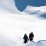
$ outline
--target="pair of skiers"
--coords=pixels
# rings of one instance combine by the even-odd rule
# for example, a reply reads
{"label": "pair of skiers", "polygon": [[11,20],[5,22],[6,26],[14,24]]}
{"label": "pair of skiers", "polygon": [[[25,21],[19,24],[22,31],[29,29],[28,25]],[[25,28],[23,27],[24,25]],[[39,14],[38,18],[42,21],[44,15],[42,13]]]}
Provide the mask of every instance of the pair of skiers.
{"label": "pair of skiers", "polygon": [[23,40],[24,38],[24,43],[27,43],[28,41],[28,40],[32,41],[34,37],[34,35],[32,31],[29,35],[29,39],[28,38],[27,34],[24,34]]}

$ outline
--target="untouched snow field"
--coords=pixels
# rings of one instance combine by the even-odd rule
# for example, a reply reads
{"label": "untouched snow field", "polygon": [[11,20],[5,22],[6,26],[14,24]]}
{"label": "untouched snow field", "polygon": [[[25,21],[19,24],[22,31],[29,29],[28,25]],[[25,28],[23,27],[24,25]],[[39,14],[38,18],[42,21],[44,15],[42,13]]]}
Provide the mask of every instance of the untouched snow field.
{"label": "untouched snow field", "polygon": [[[18,11],[14,3],[14,0],[0,0],[0,46],[46,46],[46,19],[45,19],[38,17],[38,15],[42,15],[42,14],[46,13],[46,7],[41,8],[43,9],[40,8],[36,10],[35,9],[37,8],[35,7],[36,8],[32,7],[30,6],[29,8],[29,6],[26,7],[28,8],[24,9],[26,10],[22,12]],[[34,36],[34,40],[32,40],[36,42],[30,42],[30,41],[26,44],[27,45],[23,44],[23,36],[26,32],[28,36],[30,32],[33,32],[35,37]],[[32,10],[29,11],[30,8],[30,7],[33,9],[34,10],[30,11]],[[36,14],[31,14],[34,13]],[[28,10],[29,12],[28,14]],[[41,9],[41,10],[40,11],[40,9]],[[34,12],[33,13],[33,11],[34,11]],[[40,40],[41,40],[41,41],[40,42]]]}

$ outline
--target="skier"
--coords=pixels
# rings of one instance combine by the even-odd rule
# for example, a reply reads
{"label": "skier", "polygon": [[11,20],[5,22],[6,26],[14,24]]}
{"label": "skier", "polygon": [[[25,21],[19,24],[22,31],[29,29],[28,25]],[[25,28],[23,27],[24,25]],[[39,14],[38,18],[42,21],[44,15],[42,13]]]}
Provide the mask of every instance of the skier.
{"label": "skier", "polygon": [[25,45],[28,41],[28,37],[26,33],[23,38],[24,40]]}
{"label": "skier", "polygon": [[34,35],[32,31],[29,35],[29,40],[32,41],[34,37]]}

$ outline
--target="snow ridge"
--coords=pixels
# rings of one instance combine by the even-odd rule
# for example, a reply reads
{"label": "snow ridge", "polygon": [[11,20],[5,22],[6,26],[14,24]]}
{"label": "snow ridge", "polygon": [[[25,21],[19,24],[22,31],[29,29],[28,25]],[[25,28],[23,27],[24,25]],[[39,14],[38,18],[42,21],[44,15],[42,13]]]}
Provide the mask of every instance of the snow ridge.
{"label": "snow ridge", "polygon": [[33,42],[29,41],[26,45],[27,46],[46,46],[46,40],[41,40],[35,43],[36,42]]}
{"label": "snow ridge", "polygon": [[[14,0],[0,0],[0,14],[2,10],[2,13],[4,12],[4,13],[20,13],[20,11],[16,8]],[[4,11],[5,11],[5,12]]]}

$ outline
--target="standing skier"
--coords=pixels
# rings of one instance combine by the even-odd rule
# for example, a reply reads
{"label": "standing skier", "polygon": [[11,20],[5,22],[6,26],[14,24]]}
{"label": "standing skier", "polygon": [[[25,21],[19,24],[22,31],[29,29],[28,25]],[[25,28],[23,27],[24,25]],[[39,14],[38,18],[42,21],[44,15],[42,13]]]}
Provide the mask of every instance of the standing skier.
{"label": "standing skier", "polygon": [[32,41],[34,37],[34,35],[32,31],[29,35],[29,40]]}
{"label": "standing skier", "polygon": [[28,37],[26,33],[23,38],[24,40],[25,45],[28,41]]}

